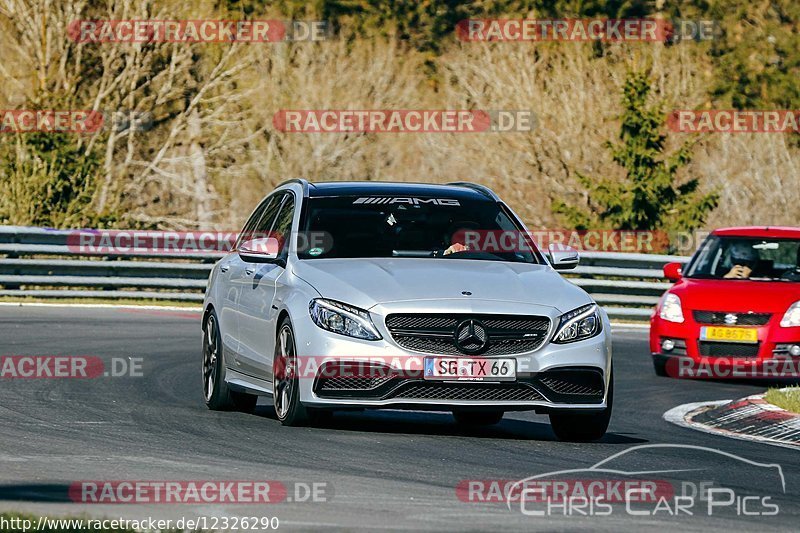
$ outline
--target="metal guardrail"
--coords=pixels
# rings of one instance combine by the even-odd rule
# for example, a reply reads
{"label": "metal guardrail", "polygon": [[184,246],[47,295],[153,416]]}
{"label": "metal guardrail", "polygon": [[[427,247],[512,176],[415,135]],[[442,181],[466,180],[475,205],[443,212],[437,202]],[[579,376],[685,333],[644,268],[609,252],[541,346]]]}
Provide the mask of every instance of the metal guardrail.
{"label": "metal guardrail", "polygon": [[[9,226],[0,226],[0,297],[16,296],[42,298],[98,298],[167,300],[201,302],[207,279],[214,262],[225,254],[220,252],[165,252],[142,248],[99,253],[74,246],[75,231]],[[687,262],[689,257],[643,254],[583,252],[580,267],[567,273],[568,279],[585,290],[615,318],[634,320],[646,320],[660,297],[671,285],[663,279],[662,268],[668,262]]]}

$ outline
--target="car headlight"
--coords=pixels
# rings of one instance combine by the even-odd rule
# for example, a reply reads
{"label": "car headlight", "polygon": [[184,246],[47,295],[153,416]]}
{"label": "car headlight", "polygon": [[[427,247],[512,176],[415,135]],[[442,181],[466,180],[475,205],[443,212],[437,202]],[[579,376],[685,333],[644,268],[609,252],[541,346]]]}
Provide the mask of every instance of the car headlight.
{"label": "car headlight", "polygon": [[677,295],[667,292],[662,303],[660,314],[660,318],[667,321],[677,323],[683,323],[685,320],[682,309],[682,304],[680,299]]}
{"label": "car headlight", "polygon": [[319,298],[311,301],[309,305],[309,314],[316,325],[323,329],[347,336],[368,340],[378,340],[382,338],[372,322],[368,311],[336,301]]}
{"label": "car headlight", "polygon": [[602,329],[602,324],[596,304],[588,304],[567,313],[561,316],[559,326],[554,338],[553,343],[562,344],[580,341],[593,337],[599,334]]}
{"label": "car headlight", "polygon": [[781,321],[780,326],[783,327],[800,327],[800,301],[793,303],[787,311]]}

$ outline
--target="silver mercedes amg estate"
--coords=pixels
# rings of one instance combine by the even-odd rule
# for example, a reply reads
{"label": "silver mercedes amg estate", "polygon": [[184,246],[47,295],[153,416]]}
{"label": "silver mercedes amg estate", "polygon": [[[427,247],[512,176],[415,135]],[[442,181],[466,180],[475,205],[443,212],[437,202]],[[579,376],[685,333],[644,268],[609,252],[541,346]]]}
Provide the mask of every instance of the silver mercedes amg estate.
{"label": "silver mercedes amg estate", "polygon": [[213,267],[205,295],[203,321],[203,378],[205,402],[210,409],[254,410],[258,396],[271,397],[278,420],[285,425],[312,424],[336,410],[374,408],[451,411],[459,425],[497,424],[506,411],[534,410],[548,415],[558,439],[581,441],[600,439],[608,429],[613,397],[612,354],[609,318],[588,294],[555,271],[574,268],[580,259],[574,249],[551,246],[546,257],[534,244],[521,221],[491,190],[477,184],[453,183],[445,185],[363,182],[310,183],[295,179],[282,184],[260,202],[247,221],[232,250]]}

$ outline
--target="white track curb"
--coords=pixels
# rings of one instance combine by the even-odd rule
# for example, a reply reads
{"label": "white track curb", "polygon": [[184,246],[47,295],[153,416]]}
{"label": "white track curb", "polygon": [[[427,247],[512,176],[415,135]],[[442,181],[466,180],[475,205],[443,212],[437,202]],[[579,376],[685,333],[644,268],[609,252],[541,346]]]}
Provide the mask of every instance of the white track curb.
{"label": "white track curb", "polygon": [[[800,445],[784,442],[771,437],[760,435],[755,433],[763,428],[754,427],[747,429],[753,433],[746,433],[738,431],[732,431],[712,426],[693,420],[694,416],[710,408],[718,407],[742,401],[763,401],[764,394],[760,394],[737,400],[724,400],[683,404],[673,408],[664,413],[663,419],[676,425],[710,434],[787,448],[797,450]],[[749,416],[758,417],[761,413],[786,411],[774,405],[767,403],[756,404],[751,402],[745,407],[740,408],[738,414],[734,408],[729,413],[721,414],[718,420],[740,418],[744,418]],[[797,433],[800,429],[800,417],[797,417],[796,422],[792,421],[797,428],[787,428],[785,434]],[[775,427],[779,427],[779,423],[775,423]]]}

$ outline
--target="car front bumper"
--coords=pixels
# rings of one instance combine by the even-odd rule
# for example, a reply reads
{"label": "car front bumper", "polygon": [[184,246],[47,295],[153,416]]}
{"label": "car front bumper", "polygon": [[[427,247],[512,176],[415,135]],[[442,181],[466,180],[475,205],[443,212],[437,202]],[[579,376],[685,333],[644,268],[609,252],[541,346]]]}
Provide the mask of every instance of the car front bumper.
{"label": "car front bumper", "polygon": [[[698,372],[713,373],[706,377],[736,377],[737,371],[743,377],[758,377],[759,372],[766,377],[800,377],[800,373],[782,376],[789,368],[794,367],[800,370],[800,357],[792,357],[788,351],[791,346],[800,345],[800,328],[784,328],[780,326],[780,315],[774,315],[767,324],[759,326],[743,326],[757,331],[758,344],[722,343],[731,345],[731,354],[710,355],[703,352],[700,336],[701,328],[707,325],[695,322],[691,317],[691,312],[684,312],[688,319],[683,323],[672,323],[655,316],[651,319],[650,342],[650,351],[654,361],[666,366],[668,373],[677,377],[703,377]],[[672,340],[676,347],[672,350],[665,350],[662,346],[666,339]],[[792,363],[785,367],[786,362]]]}
{"label": "car front bumper", "polygon": [[[594,411],[605,409],[610,378],[612,350],[608,317],[601,311],[603,329],[599,335],[587,340],[564,345],[549,343],[554,329],[551,325],[546,341],[537,349],[528,353],[498,356],[516,360],[516,380],[499,382],[481,381],[444,381],[424,379],[421,372],[425,358],[443,354],[417,352],[399,347],[384,324],[383,317],[398,310],[417,312],[442,311],[433,304],[417,303],[390,305],[373,312],[373,321],[383,337],[377,341],[365,341],[328,332],[315,325],[307,315],[294,318],[293,325],[296,331],[300,382],[300,401],[307,406],[330,408],[374,408],[448,410],[455,408],[490,408],[506,410],[533,410],[544,412],[559,410]],[[560,314],[553,308],[516,304],[473,301],[468,309],[454,309],[453,312],[493,313],[549,316],[553,325]],[[331,380],[330,373],[323,371],[331,366],[357,363],[362,370],[364,365],[378,372]],[[496,356],[476,356],[490,360]]]}

